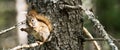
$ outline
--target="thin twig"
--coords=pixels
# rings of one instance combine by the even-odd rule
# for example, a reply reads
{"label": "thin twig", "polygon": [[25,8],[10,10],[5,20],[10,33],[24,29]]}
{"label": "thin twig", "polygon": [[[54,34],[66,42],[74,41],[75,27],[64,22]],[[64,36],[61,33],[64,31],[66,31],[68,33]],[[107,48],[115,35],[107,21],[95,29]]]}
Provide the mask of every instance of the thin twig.
{"label": "thin twig", "polygon": [[3,30],[0,31],[0,35],[4,33],[13,29],[17,27],[15,26],[13,26],[7,29]]}
{"label": "thin twig", "polygon": [[15,50],[27,48],[34,47],[40,45],[44,44],[42,43],[44,42],[37,42],[30,44],[26,44],[14,47],[15,48],[9,49],[11,50]]}
{"label": "thin twig", "polygon": [[25,20],[21,22],[7,29],[3,30],[0,31],[0,35],[6,32],[16,28],[17,27],[21,25],[25,24]]}
{"label": "thin twig", "polygon": [[[93,37],[88,30],[84,27],[83,26],[83,30],[86,35],[91,39],[95,39]],[[92,41],[95,46],[97,49],[97,50],[101,50],[101,49],[97,42],[96,41]],[[85,40],[87,40],[86,38]]]}
{"label": "thin twig", "polygon": [[62,9],[66,8],[70,9],[68,8],[73,9],[79,9],[83,6],[79,5],[75,6],[67,5],[61,4],[58,6]]}
{"label": "thin twig", "polygon": [[92,39],[88,38],[85,38],[85,41],[107,41],[107,39],[101,38],[96,38]]}
{"label": "thin twig", "polygon": [[[95,38],[93,39],[89,38],[85,38],[85,41],[107,41],[107,39],[101,38]],[[120,39],[115,39],[112,41],[116,41],[120,42]]]}

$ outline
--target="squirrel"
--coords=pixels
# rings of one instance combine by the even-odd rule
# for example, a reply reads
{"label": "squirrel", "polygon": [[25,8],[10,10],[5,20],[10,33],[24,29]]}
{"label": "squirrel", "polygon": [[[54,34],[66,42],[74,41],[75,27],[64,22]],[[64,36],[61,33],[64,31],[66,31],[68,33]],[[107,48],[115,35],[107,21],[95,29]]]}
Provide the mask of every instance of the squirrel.
{"label": "squirrel", "polygon": [[38,14],[37,11],[33,10],[32,10],[28,11],[28,12],[26,16],[26,22],[28,26],[28,28],[21,28],[21,31],[24,31],[28,33],[29,34],[34,35],[32,36],[36,38],[35,39],[43,43],[49,40],[50,33],[52,30],[52,25],[49,19],[45,17],[46,16],[42,14]]}
{"label": "squirrel", "polygon": [[[27,19],[30,18],[33,18],[29,20],[28,20],[31,24],[30,20],[34,19],[35,18],[39,21],[45,23],[48,27],[51,32],[52,30],[52,26],[51,22],[48,18],[44,17],[46,16],[42,14],[38,14],[37,11],[33,10],[30,10],[27,15]],[[31,17],[31,16],[32,16],[33,17]]]}

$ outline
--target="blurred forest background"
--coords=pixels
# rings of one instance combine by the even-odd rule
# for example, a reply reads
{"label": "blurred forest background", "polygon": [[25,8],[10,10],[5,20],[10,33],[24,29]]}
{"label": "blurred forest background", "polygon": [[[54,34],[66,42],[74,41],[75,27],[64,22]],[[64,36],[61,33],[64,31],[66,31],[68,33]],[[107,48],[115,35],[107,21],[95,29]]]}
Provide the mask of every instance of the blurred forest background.
{"label": "blurred forest background", "polygon": [[[119,18],[120,14],[120,0],[93,0],[94,6],[94,8],[93,8],[95,12],[94,12],[97,16],[100,21],[103,25],[108,33],[112,35],[114,37],[118,39],[120,38],[120,19],[119,21],[120,17]],[[16,15],[17,15],[16,11],[16,7],[15,2],[17,1],[13,0],[0,0],[0,30],[2,30],[10,27],[16,24]],[[17,45],[18,44],[18,40],[16,35],[18,34],[16,33],[17,31],[15,28],[14,30],[7,32],[4,34],[0,35],[0,50],[6,48],[10,48]],[[85,26],[88,27],[89,30],[92,30],[88,24],[91,24],[88,22],[89,21],[85,22]]]}
{"label": "blurred forest background", "polygon": [[[0,30],[3,30],[12,26],[16,24],[16,13],[15,0],[0,0]],[[16,31],[17,32],[15,28],[14,30],[12,30],[8,32],[7,32],[4,34],[0,35],[0,50],[7,49],[13,47],[18,44],[18,40],[16,35],[17,35]]]}

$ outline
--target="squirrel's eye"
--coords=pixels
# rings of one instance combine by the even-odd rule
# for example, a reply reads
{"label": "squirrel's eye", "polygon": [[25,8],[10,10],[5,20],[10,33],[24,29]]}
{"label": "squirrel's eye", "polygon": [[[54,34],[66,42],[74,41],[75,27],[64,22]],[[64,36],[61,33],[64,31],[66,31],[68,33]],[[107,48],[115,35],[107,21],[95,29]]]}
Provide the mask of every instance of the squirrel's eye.
{"label": "squirrel's eye", "polygon": [[32,19],[31,21],[33,22],[35,20]]}

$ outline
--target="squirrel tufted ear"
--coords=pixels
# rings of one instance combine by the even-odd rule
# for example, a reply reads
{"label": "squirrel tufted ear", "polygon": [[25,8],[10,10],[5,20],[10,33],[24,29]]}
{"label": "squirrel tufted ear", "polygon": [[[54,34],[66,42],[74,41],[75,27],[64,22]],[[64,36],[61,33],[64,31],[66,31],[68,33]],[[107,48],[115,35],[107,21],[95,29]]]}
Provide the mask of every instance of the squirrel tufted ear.
{"label": "squirrel tufted ear", "polygon": [[37,15],[38,15],[37,11],[35,10],[32,10],[28,11],[27,15],[35,17]]}

